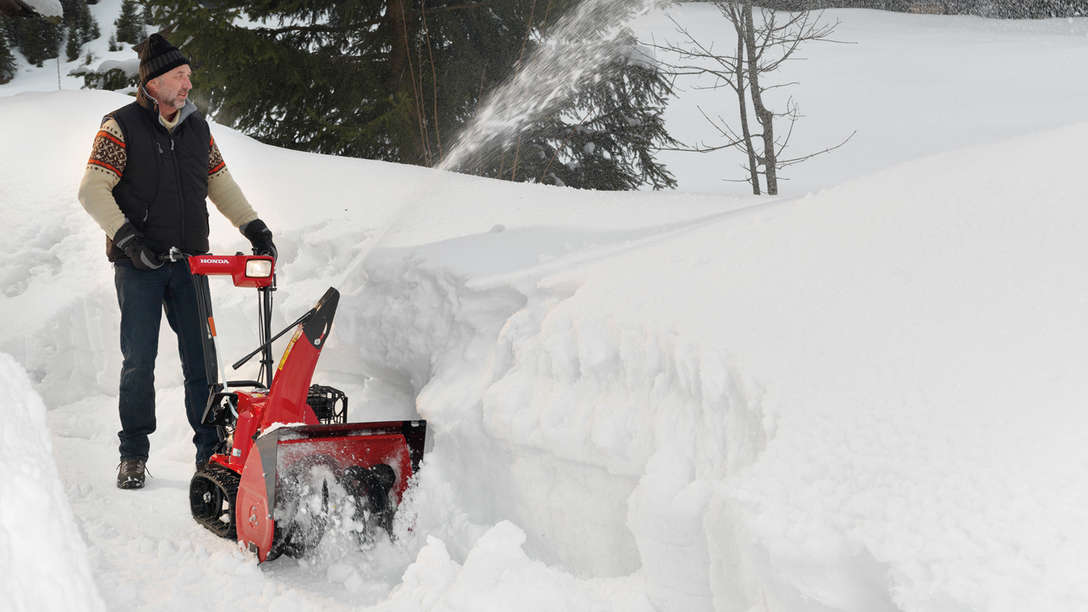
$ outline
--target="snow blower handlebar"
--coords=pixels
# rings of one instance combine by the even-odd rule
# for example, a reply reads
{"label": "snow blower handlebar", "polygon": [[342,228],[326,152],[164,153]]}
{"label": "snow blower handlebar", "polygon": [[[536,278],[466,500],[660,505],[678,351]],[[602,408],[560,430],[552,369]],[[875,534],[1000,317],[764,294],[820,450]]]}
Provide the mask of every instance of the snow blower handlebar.
{"label": "snow blower handlebar", "polygon": [[172,246],[168,253],[161,256],[164,262],[186,262],[190,270],[197,296],[197,305],[203,332],[204,358],[206,374],[210,387],[221,387],[220,381],[229,386],[215,346],[216,331],[207,276],[215,275],[230,276],[235,287],[255,287],[260,294],[259,307],[259,337],[263,343],[256,350],[234,364],[235,370],[259,352],[262,353],[261,368],[257,381],[236,381],[268,387],[272,380],[272,367],[271,342],[287,331],[282,332],[274,338],[270,338],[272,299],[271,293],[275,290],[274,259],[268,256],[244,255],[194,255],[185,253]]}
{"label": "snow blower handlebar", "polygon": [[275,286],[274,259],[270,256],[237,254],[228,256],[222,255],[197,255],[185,253],[176,247],[171,247],[168,252],[160,256],[160,260],[165,263],[187,261],[192,275],[230,275],[235,286],[262,288]]}

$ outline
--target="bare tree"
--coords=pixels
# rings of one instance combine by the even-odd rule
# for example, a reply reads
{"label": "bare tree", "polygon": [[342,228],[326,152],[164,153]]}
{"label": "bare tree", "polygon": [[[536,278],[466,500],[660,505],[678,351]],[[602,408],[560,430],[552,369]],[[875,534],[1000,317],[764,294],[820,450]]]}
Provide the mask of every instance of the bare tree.
{"label": "bare tree", "polygon": [[842,146],[852,137],[853,133],[838,144],[816,152],[792,158],[783,158],[793,132],[794,124],[800,116],[798,106],[792,97],[787,99],[782,109],[776,111],[767,104],[767,92],[797,84],[793,82],[772,83],[768,75],[792,59],[797,59],[796,54],[803,43],[810,41],[831,41],[830,37],[837,25],[822,23],[822,12],[803,10],[787,12],[770,9],[754,9],[750,0],[717,0],[715,4],[734,29],[737,47],[724,55],[700,41],[680,23],[672,19],[674,25],[684,39],[684,43],[655,45],[678,55],[679,62],[670,66],[674,76],[713,76],[714,84],[696,89],[731,88],[736,95],[739,114],[738,127],[720,115],[712,116],[700,107],[702,115],[726,141],[711,146],[701,142],[696,145],[681,147],[673,150],[707,152],[730,148],[741,149],[746,155],[746,182],[750,183],[754,194],[761,194],[761,175],[767,193],[773,195],[779,192],[779,170]]}

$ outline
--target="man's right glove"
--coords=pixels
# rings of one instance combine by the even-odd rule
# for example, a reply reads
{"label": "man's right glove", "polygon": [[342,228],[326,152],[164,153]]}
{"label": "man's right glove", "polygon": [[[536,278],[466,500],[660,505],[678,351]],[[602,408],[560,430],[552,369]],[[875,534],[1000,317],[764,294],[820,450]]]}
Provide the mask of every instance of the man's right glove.
{"label": "man's right glove", "polygon": [[146,246],[143,235],[127,222],[114,234],[113,243],[127,255],[136,269],[143,270],[152,270],[160,268],[163,264],[158,256]]}
{"label": "man's right glove", "polygon": [[251,243],[253,250],[256,255],[267,255],[276,260],[278,255],[277,250],[272,240],[272,233],[263,221],[259,219],[256,219],[247,223],[240,227],[240,231]]}

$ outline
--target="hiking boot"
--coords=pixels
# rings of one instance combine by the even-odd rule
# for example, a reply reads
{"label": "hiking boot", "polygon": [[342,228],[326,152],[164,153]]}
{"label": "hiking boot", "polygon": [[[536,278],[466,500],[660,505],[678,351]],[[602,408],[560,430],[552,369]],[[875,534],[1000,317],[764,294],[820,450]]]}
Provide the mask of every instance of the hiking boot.
{"label": "hiking boot", "polygon": [[123,489],[137,489],[144,487],[145,477],[145,466],[146,460],[138,458],[123,458],[119,466],[117,481],[117,487]]}

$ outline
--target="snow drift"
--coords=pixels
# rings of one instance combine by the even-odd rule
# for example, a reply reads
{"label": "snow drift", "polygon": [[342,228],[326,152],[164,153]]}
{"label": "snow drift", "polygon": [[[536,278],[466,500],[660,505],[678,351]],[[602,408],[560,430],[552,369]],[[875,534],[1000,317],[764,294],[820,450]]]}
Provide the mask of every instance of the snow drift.
{"label": "snow drift", "polygon": [[5,475],[0,482],[0,573],[4,577],[4,596],[7,608],[16,611],[51,610],[105,610],[87,559],[86,547],[72,515],[72,511],[58,476],[46,423],[46,409],[24,371],[10,355],[0,353],[0,387],[3,391],[4,426],[0,431],[0,467]]}

